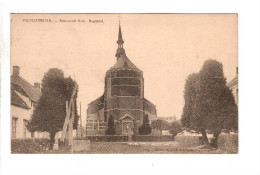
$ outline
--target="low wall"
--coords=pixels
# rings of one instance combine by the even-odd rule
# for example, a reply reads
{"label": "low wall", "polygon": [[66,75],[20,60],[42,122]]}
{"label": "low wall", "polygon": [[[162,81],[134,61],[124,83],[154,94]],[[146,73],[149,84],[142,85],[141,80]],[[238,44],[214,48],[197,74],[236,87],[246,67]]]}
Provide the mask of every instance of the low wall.
{"label": "low wall", "polygon": [[219,134],[218,143],[218,149],[229,153],[234,153],[234,154],[238,153],[238,134],[221,134],[220,136]]}
{"label": "low wall", "polygon": [[180,143],[182,146],[193,147],[198,146],[203,144],[203,137],[201,136],[187,136],[179,135],[181,136],[177,136],[173,137],[176,139],[174,139],[175,141]]}
{"label": "low wall", "polygon": [[139,142],[163,142],[174,141],[174,137],[169,135],[163,135],[165,136],[159,135],[161,136],[145,135],[135,135],[131,136],[121,135],[102,135],[98,136],[94,135],[95,136],[87,136],[83,138],[76,138],[76,140],[90,140],[90,142],[126,142],[130,141]]}
{"label": "low wall", "polygon": [[87,136],[102,135],[105,135],[105,131],[107,130],[87,130],[86,133]]}
{"label": "low wall", "polygon": [[174,139],[174,137],[173,136],[163,135],[165,136],[159,135],[161,136],[147,135],[133,135],[132,137],[132,141],[141,142],[162,142],[173,141]]}
{"label": "low wall", "polygon": [[120,135],[103,135],[91,136],[87,135],[86,137],[77,139],[75,140],[90,140],[90,142],[125,142],[129,141],[129,137],[128,136]]}

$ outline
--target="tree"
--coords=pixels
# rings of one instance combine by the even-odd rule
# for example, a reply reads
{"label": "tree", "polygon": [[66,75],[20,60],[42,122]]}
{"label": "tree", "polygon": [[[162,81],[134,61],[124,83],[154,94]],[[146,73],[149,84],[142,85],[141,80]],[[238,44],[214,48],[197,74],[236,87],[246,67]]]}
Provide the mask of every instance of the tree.
{"label": "tree", "polygon": [[186,82],[184,96],[185,101],[185,105],[183,110],[182,121],[183,126],[194,130],[202,133],[205,143],[208,144],[208,140],[207,136],[206,131],[213,133],[214,136],[212,142],[212,147],[217,147],[217,140],[220,133],[224,130],[238,130],[238,109],[235,103],[234,98],[232,92],[226,84],[226,80],[224,77],[222,64],[214,60],[206,60],[200,72],[195,76],[189,76]]}
{"label": "tree", "polygon": [[179,121],[175,121],[170,124],[169,132],[174,136],[175,136],[179,133],[183,131],[181,130],[183,130],[181,125]]}
{"label": "tree", "polygon": [[149,121],[148,115],[146,114],[143,118],[143,123],[139,128],[139,135],[146,135],[151,134],[151,127]]}
{"label": "tree", "polygon": [[196,121],[200,121],[194,115],[194,111],[193,109],[196,104],[196,101],[195,101],[198,95],[198,84],[199,74],[194,73],[190,75],[189,75],[187,79],[186,80],[184,92],[184,100],[185,102],[182,115],[181,118],[181,122],[183,126],[184,127],[190,129],[196,129],[200,128],[197,126],[200,124],[196,123]]}
{"label": "tree", "polygon": [[106,131],[106,135],[115,135],[115,134],[114,119],[112,115],[110,115],[108,122],[108,129]]}
{"label": "tree", "polygon": [[[56,132],[58,132],[62,130],[66,114],[65,103],[69,100],[73,90],[75,86],[75,82],[69,77],[65,79],[63,71],[55,68],[48,71],[44,76],[42,80],[42,94],[39,100],[35,109],[34,109],[32,117],[27,125],[27,129],[31,132],[36,132],[34,131],[43,132],[48,132],[50,135],[50,149],[53,149],[53,145],[55,141],[55,136]],[[78,119],[79,118],[75,117],[74,124],[74,129],[76,129]],[[77,116],[77,110],[75,110],[75,116]],[[77,103],[75,99],[75,107]],[[76,97],[77,99],[77,92]]]}
{"label": "tree", "polygon": [[160,130],[161,135],[162,134],[162,130],[169,130],[170,128],[170,126],[169,122],[165,121],[166,120],[156,119],[158,120],[154,120],[151,125],[152,129]]}

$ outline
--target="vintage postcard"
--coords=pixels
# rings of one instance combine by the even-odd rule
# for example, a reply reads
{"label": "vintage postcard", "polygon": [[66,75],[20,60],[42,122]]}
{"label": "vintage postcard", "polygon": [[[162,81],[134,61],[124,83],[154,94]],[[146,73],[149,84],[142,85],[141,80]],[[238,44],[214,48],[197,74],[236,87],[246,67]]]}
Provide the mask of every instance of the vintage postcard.
{"label": "vintage postcard", "polygon": [[119,154],[238,154],[238,18],[237,14],[25,14],[13,13],[11,17],[11,79],[10,83],[11,93],[11,113],[10,117],[11,143],[11,154],[17,154]]}

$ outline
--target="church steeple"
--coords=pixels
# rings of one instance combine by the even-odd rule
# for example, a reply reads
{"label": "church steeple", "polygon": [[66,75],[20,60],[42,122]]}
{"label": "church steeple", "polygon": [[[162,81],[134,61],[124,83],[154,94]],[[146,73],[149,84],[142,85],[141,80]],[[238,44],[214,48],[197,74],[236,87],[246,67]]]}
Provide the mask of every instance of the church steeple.
{"label": "church steeple", "polygon": [[121,27],[119,23],[119,30],[117,44],[118,44],[118,48],[115,56],[117,57],[117,60],[119,60],[120,56],[125,54],[125,51],[123,47],[124,42],[122,36]]}

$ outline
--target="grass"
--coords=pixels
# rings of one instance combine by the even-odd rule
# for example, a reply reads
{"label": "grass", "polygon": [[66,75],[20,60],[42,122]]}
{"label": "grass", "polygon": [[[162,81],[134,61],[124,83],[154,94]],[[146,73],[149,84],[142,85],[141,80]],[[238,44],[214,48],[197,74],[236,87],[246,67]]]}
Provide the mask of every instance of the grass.
{"label": "grass", "polygon": [[[90,151],[86,151],[74,152],[74,154],[220,154],[225,153],[218,150],[210,149],[205,149],[204,150],[202,146],[196,147],[184,147],[178,144],[178,142],[91,142],[90,145]],[[70,152],[71,151],[57,150],[49,150],[51,151],[42,152],[42,154],[69,154]]]}

